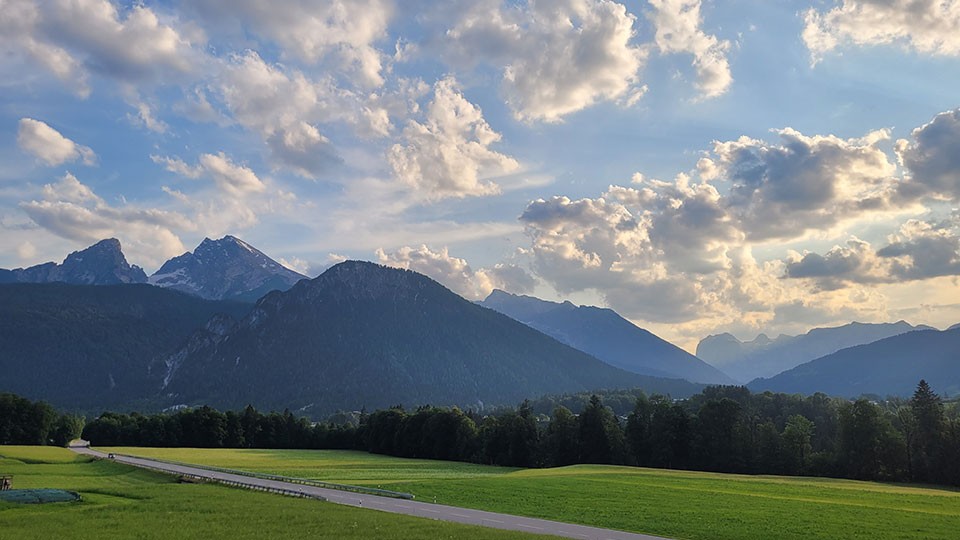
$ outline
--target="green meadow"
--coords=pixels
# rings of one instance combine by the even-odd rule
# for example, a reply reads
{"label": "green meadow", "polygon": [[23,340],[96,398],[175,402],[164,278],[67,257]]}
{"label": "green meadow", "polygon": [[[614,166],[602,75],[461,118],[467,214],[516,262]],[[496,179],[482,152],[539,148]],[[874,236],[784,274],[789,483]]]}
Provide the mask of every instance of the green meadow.
{"label": "green meadow", "polygon": [[830,479],[735,475],[608,466],[581,466],[525,470],[422,460],[411,460],[346,451],[308,451],[167,449],[125,448],[114,451],[178,461],[346,483],[375,486],[412,493],[421,500],[679,538],[698,539],[834,539],[838,538],[891,539],[956,539],[960,529],[960,492],[955,490]]}
{"label": "green meadow", "polygon": [[542,537],[397,515],[210,484],[179,484],[174,477],[131,467],[105,460],[93,461],[61,448],[0,446],[0,474],[14,474],[14,488],[57,488],[80,492],[82,502],[36,505],[0,503],[0,539],[45,540],[62,538],[99,540],[158,539],[231,539],[301,538],[342,539],[426,539],[527,540]]}

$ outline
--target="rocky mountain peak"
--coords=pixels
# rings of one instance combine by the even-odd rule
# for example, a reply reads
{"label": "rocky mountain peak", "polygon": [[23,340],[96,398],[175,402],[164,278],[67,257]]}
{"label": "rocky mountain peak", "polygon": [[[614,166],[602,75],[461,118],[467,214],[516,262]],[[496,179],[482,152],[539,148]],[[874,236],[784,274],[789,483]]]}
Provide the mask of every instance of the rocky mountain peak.
{"label": "rocky mountain peak", "polygon": [[285,267],[249,244],[232,235],[227,235],[218,240],[204,239],[194,250],[169,260],[150,278],[150,283],[162,287],[170,288],[209,299],[229,299],[253,301],[273,290],[287,290],[300,280],[306,277]]}
{"label": "rocky mountain peak", "polygon": [[143,283],[147,281],[147,276],[140,267],[128,263],[122,251],[120,241],[114,238],[108,238],[100,241],[88,248],[70,253],[61,264],[51,262],[22,269],[0,271],[0,282],[46,283],[51,282],[62,282],[83,285],[107,285],[133,283]]}

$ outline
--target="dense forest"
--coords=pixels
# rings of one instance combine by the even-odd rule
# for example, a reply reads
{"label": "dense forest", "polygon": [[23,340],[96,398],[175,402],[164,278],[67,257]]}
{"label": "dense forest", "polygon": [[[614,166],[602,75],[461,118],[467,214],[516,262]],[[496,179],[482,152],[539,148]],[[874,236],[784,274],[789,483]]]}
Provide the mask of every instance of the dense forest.
{"label": "dense forest", "polygon": [[42,401],[36,402],[8,393],[0,393],[0,444],[21,445],[49,445],[66,446],[70,441],[79,437],[84,426],[84,418],[70,414],[60,414],[50,405]]}
{"label": "dense forest", "polygon": [[[155,415],[105,413],[85,426],[82,436],[98,446],[126,445],[130,446],[355,449],[394,456],[464,461],[517,467],[546,467],[585,463],[620,464],[651,467],[756,474],[802,475],[960,485],[960,407],[955,403],[948,406],[922,380],[911,399],[847,401],[818,394],[806,397],[766,392],[757,395],[740,386],[709,387],[691,398],[677,401],[657,394],[648,398],[641,392],[616,392],[609,395],[573,395],[545,398],[483,416],[455,408],[421,407],[411,412],[398,407],[360,415],[358,423],[312,423],[289,412],[264,414],[249,406],[241,411],[222,412],[206,407]],[[56,416],[50,408],[44,421],[50,434]],[[8,422],[0,425],[0,437],[12,432]],[[33,417],[22,411],[17,417],[30,424]],[[627,400],[632,401],[632,410],[623,414]],[[553,406],[549,415],[537,411]],[[606,396],[616,408],[603,404]],[[39,443],[35,432],[29,443]]]}

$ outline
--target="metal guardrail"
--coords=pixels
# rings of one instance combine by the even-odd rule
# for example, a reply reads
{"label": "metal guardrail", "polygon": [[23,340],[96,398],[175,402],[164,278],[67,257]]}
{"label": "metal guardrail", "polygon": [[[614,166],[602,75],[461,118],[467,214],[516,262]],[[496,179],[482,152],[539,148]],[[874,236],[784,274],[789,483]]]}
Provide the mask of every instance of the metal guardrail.
{"label": "metal guardrail", "polygon": [[[139,466],[160,472],[173,475],[182,478],[190,478],[201,482],[210,483],[215,483],[234,487],[277,494],[301,498],[308,498],[323,501],[328,501],[325,497],[285,488],[278,488],[225,479],[204,476],[188,473],[183,473],[171,471],[163,468],[140,463]],[[173,462],[163,462],[170,464],[177,464]],[[123,456],[136,458],[136,456]]]}
{"label": "metal guardrail", "polygon": [[279,481],[309,486],[350,492],[409,500],[416,499],[413,494],[360,486],[332,483],[316,480],[237,470],[219,467],[194,464],[125,454],[113,454],[115,455],[138,459],[144,459],[151,460],[172,465],[192,467],[212,471],[238,475],[267,480]]}

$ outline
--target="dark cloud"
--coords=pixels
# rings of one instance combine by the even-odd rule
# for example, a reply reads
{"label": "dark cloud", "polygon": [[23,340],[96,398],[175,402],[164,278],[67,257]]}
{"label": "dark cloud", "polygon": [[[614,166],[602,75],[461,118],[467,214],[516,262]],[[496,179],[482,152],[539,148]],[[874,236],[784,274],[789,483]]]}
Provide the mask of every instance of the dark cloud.
{"label": "dark cloud", "polygon": [[960,109],[939,113],[932,121],[912,131],[913,141],[901,140],[897,141],[896,150],[899,158],[909,174],[908,178],[899,185],[898,191],[901,196],[910,200],[923,196],[932,196],[955,200],[960,197]]}

